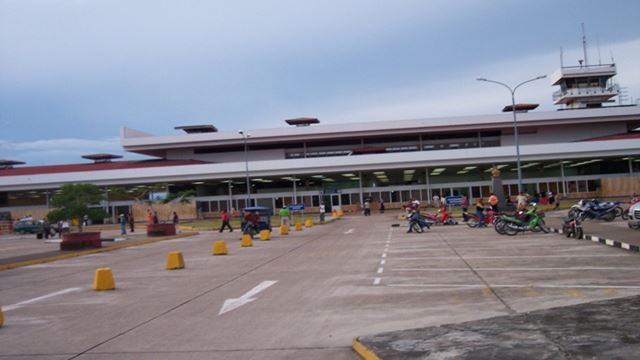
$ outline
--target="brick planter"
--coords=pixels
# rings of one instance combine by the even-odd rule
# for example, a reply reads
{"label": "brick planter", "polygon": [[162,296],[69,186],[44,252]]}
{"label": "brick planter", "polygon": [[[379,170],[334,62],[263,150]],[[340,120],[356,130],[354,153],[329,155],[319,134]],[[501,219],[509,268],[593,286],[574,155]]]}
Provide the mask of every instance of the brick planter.
{"label": "brick planter", "polygon": [[87,247],[94,248],[98,248],[102,247],[101,242],[100,236],[101,232],[79,232],[77,233],[64,233],[62,237],[62,241],[60,244],[60,250],[73,250],[87,248]]}
{"label": "brick planter", "polygon": [[176,225],[172,224],[155,224],[147,225],[147,236],[151,237],[168,236],[176,235]]}

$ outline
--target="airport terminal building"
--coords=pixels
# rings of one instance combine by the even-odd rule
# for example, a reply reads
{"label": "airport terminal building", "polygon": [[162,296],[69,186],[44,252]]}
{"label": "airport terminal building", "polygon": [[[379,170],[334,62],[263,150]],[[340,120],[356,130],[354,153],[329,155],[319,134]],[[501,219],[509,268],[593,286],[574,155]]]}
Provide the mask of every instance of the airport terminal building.
{"label": "airport terminal building", "polygon": [[[549,191],[571,197],[602,196],[625,196],[640,191],[640,106],[602,106],[619,94],[611,79],[615,74],[615,64],[593,66],[563,67],[552,76],[552,84],[561,87],[554,95],[554,102],[564,108],[557,111],[535,111],[535,104],[518,104],[514,109],[509,105],[502,114],[323,125],[315,118],[289,119],[286,127],[266,129],[246,129],[241,132],[218,132],[214,126],[183,126],[175,128],[181,133],[171,136],[155,136],[142,131],[125,128],[121,130],[121,144],[126,151],[151,156],[152,160],[116,161],[106,154],[88,157],[93,163],[41,166],[15,166],[16,162],[4,161],[0,174],[0,211],[11,211],[16,214],[46,212],[49,198],[62,184],[88,182],[104,188],[107,195],[110,187],[136,188],[161,184],[169,192],[193,189],[197,194],[192,204],[198,217],[214,216],[222,209],[241,209],[249,203],[277,208],[294,203],[313,209],[321,203],[356,211],[365,198],[371,199],[374,207],[382,200],[388,208],[397,207],[411,199],[429,200],[435,195],[440,197],[465,194],[470,198],[485,197],[491,192],[491,167],[500,168],[505,194],[517,195],[516,151],[512,110],[516,111],[519,149],[524,189],[530,193]],[[113,214],[130,211],[134,199],[121,199],[101,204]]]}

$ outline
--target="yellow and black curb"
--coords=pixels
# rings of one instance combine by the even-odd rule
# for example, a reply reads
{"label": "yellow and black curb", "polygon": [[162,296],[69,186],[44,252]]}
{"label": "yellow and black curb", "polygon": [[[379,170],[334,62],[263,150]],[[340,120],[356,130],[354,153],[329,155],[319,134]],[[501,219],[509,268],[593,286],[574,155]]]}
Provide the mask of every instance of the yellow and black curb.
{"label": "yellow and black curb", "polygon": [[368,360],[380,360],[380,359],[374,352],[369,349],[356,338],[352,342],[352,347],[363,359]]}
{"label": "yellow and black curb", "polygon": [[51,256],[5,264],[0,264],[0,271],[16,268],[52,262],[91,254],[108,252],[130,247],[143,245],[168,240],[170,240],[197,235],[199,232],[185,232],[173,236],[169,236],[128,241],[101,248],[78,251],[68,252],[58,255]]}

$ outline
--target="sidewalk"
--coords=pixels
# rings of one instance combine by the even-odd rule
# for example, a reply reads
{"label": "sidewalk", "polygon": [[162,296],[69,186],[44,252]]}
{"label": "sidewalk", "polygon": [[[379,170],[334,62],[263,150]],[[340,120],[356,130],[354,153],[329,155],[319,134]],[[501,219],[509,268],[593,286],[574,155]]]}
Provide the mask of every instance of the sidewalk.
{"label": "sidewalk", "polygon": [[602,359],[637,359],[640,352],[640,296],[624,298],[537,311],[517,315],[497,317],[476,321],[384,333],[356,338],[353,343],[354,348],[364,359],[436,359],[440,360],[455,359]]}
{"label": "sidewalk", "polygon": [[173,236],[148,238],[145,230],[140,228],[139,232],[129,233],[124,239],[120,234],[119,230],[101,230],[101,239],[114,239],[119,241],[102,241],[102,248],[91,248],[80,250],[60,251],[59,239],[55,237],[49,240],[37,239],[35,234],[21,235],[0,235],[0,271],[17,267],[49,262],[83,255],[111,251],[123,248],[172,239],[191,236],[198,232],[183,232]]}

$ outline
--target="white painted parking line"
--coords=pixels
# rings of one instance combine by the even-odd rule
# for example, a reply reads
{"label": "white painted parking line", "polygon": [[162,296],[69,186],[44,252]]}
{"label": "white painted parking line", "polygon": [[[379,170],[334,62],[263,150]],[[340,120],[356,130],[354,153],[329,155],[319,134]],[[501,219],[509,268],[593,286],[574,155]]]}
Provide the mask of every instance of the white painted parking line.
{"label": "white painted parking line", "polygon": [[[512,259],[535,258],[586,258],[609,257],[625,257],[634,256],[631,254],[577,254],[573,254],[561,255],[524,255],[502,256],[461,256],[465,259]],[[427,260],[431,259],[438,260],[443,260],[460,259],[459,257],[453,256],[424,256],[422,257],[398,257],[398,259],[405,260]]]}
{"label": "white painted parking line", "polygon": [[352,228],[344,232],[344,234],[350,234],[354,232],[355,230],[356,229]]}
{"label": "white painted parking line", "polygon": [[377,271],[378,274],[382,274],[384,269],[382,268],[384,267],[379,267]]}
{"label": "white painted parking line", "polygon": [[[548,284],[491,284],[491,288],[553,288],[564,289],[568,288],[573,289],[618,289],[640,289],[640,286],[610,285],[583,285],[561,284],[556,285]],[[485,288],[488,286],[481,284],[388,284],[387,287],[405,287],[428,288]]]}
{"label": "white painted parking line", "polygon": [[27,300],[3,307],[3,311],[9,311],[17,309],[29,304],[56,296],[65,294],[73,292],[80,291],[82,288],[70,288],[48,294],[38,297]]}
{"label": "white painted parking line", "polygon": [[387,261],[383,259],[382,261],[381,259],[380,265],[384,265],[386,262]]}
{"label": "white painted parking line", "polygon": [[387,253],[386,252],[382,254],[382,257],[383,259],[387,257]]}
{"label": "white painted parking line", "polygon": [[470,268],[466,267],[464,268],[395,268],[390,271],[397,272],[430,272],[453,271],[468,271],[472,270],[483,271],[564,271],[575,271],[598,270],[615,270],[636,271],[640,271],[640,267],[562,267],[540,268],[488,268],[476,267]]}
{"label": "white painted parking line", "polygon": [[379,285],[381,281],[381,278],[379,277],[378,277],[374,278],[373,286],[374,285]]}

